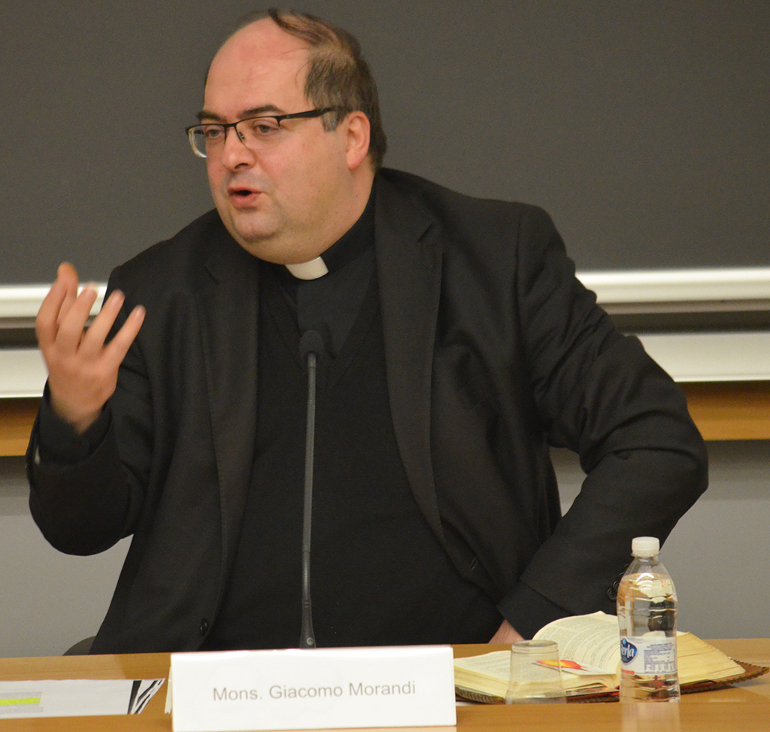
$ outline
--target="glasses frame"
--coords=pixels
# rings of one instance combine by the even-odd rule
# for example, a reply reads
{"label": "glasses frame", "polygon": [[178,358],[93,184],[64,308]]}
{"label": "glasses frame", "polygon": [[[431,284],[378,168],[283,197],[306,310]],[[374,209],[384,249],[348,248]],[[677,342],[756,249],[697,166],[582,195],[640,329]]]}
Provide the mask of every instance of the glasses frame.
{"label": "glasses frame", "polygon": [[201,123],[184,128],[195,156],[206,159],[208,156],[200,152],[196,146],[195,141],[195,130],[201,130],[205,127],[216,126],[223,129],[224,133],[223,142],[223,146],[226,140],[228,129],[232,128],[242,144],[246,145],[245,137],[238,129],[238,125],[242,123],[260,119],[270,119],[275,120],[279,128],[284,120],[293,119],[304,119],[320,117],[324,114],[339,109],[336,107],[327,107],[319,109],[317,108],[302,112],[278,115],[257,115],[252,117],[244,118],[232,123],[223,123],[219,122]]}

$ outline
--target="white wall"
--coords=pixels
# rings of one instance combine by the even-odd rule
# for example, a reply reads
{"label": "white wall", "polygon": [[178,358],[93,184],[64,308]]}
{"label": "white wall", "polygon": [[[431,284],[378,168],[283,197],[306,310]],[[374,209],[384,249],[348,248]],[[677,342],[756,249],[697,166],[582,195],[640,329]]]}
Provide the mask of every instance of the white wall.
{"label": "white wall", "polygon": [[[710,443],[711,488],[677,526],[663,549],[663,560],[674,577],[680,600],[680,627],[705,638],[770,636],[770,621],[766,612],[770,598],[770,551],[767,546],[770,523],[770,441]],[[105,612],[127,548],[127,541],[97,557],[68,557],[57,552],[46,543],[31,520],[27,503],[28,491],[22,458],[0,458],[0,555],[4,560],[0,566],[0,657],[46,655],[58,655],[75,642],[96,632]],[[572,455],[563,451],[554,452],[565,508],[572,502],[583,476]]]}
{"label": "white wall", "polygon": [[28,507],[28,485],[25,474],[23,458],[0,458],[0,555],[3,559],[0,566],[0,657],[51,655],[59,655],[76,642],[95,633],[105,613],[127,549],[127,540],[102,555],[91,557],[77,557],[61,554],[47,543],[33,522]]}
{"label": "white wall", "polygon": [[[676,526],[663,548],[661,558],[674,579],[679,600],[679,628],[692,632],[702,638],[770,637],[770,618],[767,612],[770,598],[770,441],[708,442],[710,466],[710,485],[708,490]],[[572,453],[561,450],[553,452],[561,488],[563,508],[567,509],[579,489],[583,474]]]}

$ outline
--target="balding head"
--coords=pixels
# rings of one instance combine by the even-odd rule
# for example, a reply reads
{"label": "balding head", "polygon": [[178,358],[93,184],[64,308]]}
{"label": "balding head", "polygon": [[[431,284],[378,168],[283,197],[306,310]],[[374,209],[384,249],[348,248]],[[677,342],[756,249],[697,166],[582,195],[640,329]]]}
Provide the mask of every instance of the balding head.
{"label": "balding head", "polygon": [[272,10],[252,13],[242,19],[233,35],[256,22],[271,19],[280,30],[302,41],[308,49],[308,66],[305,85],[305,95],[316,108],[334,107],[336,111],[324,117],[324,125],[331,130],[348,112],[362,111],[370,121],[370,159],[375,170],[382,166],[387,147],[387,138],[382,125],[377,87],[368,65],[363,56],[359,42],[351,33],[320,18],[308,14]]}
{"label": "balding head", "polygon": [[[218,95],[248,94],[250,90],[257,87],[271,76],[280,77],[282,83],[290,82],[292,87],[299,89],[303,94],[308,60],[308,46],[300,40],[284,32],[269,17],[254,22],[240,29],[227,39],[215,56],[209,68],[204,94],[204,110],[209,108],[209,100],[212,90]],[[246,73],[234,74],[235,69],[243,69]],[[242,84],[241,88],[236,88],[233,84]]]}

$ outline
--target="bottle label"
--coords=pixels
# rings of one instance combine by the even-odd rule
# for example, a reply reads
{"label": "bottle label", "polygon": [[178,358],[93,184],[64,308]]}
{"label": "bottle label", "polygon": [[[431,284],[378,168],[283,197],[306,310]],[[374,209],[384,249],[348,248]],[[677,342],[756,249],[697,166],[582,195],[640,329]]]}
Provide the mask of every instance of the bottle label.
{"label": "bottle label", "polygon": [[639,675],[664,675],[677,673],[676,637],[623,637],[621,641],[621,672]]}

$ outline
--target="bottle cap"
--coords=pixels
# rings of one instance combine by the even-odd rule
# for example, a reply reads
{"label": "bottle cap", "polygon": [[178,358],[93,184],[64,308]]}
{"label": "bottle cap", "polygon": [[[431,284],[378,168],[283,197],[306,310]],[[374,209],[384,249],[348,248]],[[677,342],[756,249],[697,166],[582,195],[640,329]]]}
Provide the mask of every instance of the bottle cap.
{"label": "bottle cap", "polygon": [[658,554],[660,550],[660,543],[658,538],[645,536],[643,537],[637,537],[632,540],[632,555],[639,557],[650,557]]}

